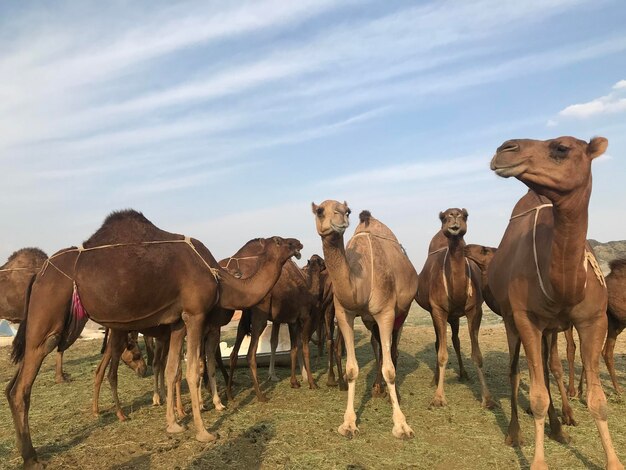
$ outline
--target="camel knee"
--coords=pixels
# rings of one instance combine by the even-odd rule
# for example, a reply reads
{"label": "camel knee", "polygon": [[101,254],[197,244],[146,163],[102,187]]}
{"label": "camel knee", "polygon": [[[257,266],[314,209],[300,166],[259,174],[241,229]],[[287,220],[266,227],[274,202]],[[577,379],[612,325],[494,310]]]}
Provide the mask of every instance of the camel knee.
{"label": "camel knee", "polygon": [[382,371],[385,381],[389,384],[393,384],[395,383],[396,373],[395,368],[391,365],[384,365],[382,369]]}
{"label": "camel knee", "polygon": [[472,354],[472,359],[478,368],[482,368],[483,366],[483,359],[482,355],[480,351],[473,351]]}
{"label": "camel knee", "polygon": [[438,366],[443,367],[447,364],[448,360],[448,353],[446,348],[440,348],[440,352],[439,350],[437,355],[438,359]]}
{"label": "camel knee", "polygon": [[46,355],[53,351],[58,345],[60,342],[61,338],[59,334],[54,334],[49,336],[46,340],[44,344],[44,349],[45,353],[44,354]]}
{"label": "camel knee", "polygon": [[604,393],[601,389],[596,391],[597,386],[595,387],[588,387],[587,398],[587,405],[590,412],[592,416],[595,420],[607,421],[607,402],[606,397]]}
{"label": "camel knee", "polygon": [[532,412],[535,417],[545,417],[550,403],[548,392],[544,387],[542,390],[531,390],[530,397],[530,403]]}
{"label": "camel knee", "polygon": [[346,368],[346,377],[348,381],[353,381],[357,379],[359,373],[359,369],[357,365],[347,365]]}

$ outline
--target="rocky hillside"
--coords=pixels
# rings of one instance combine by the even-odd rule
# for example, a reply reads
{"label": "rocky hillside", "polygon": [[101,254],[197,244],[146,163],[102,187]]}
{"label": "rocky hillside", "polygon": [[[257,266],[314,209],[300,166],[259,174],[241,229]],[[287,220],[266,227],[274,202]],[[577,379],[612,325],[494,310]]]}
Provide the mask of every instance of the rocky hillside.
{"label": "rocky hillside", "polygon": [[590,238],[589,242],[593,249],[603,271],[606,276],[610,271],[609,266],[609,262],[614,259],[621,258],[626,258],[626,240],[616,241],[612,241],[604,243],[591,239]]}

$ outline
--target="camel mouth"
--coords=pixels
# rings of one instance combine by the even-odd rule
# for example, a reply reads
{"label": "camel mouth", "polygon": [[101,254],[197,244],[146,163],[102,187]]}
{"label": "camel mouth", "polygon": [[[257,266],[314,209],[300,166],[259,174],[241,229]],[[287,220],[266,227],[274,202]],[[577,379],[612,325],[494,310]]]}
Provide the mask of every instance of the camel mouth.
{"label": "camel mouth", "polygon": [[447,231],[448,233],[453,236],[457,236],[461,234],[461,231],[462,233],[461,227],[451,227],[447,229]]}
{"label": "camel mouth", "polygon": [[337,225],[331,222],[331,228],[336,232],[340,234],[343,234],[346,230],[348,227],[348,225]]}
{"label": "camel mouth", "polygon": [[496,161],[499,155],[497,153],[493,158],[490,165],[490,169],[495,172],[498,176],[505,177],[505,178],[517,176],[525,171],[524,161],[514,162],[516,163],[503,164]]}
{"label": "camel mouth", "polygon": [[294,255],[294,257],[299,260],[300,260],[302,255],[301,254],[300,249],[296,249]]}

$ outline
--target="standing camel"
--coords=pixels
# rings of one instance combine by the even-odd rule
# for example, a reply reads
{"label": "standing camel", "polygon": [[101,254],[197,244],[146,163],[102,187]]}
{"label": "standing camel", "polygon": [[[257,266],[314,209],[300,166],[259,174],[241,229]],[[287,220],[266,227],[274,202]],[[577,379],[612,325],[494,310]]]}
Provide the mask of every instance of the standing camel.
{"label": "standing camel", "polygon": [[417,291],[418,276],[404,250],[391,230],[364,210],[359,217],[360,222],[347,246],[344,246],[344,233],[349,225],[350,210],[346,203],[328,200],[318,205],[311,203],[318,233],[321,237],[326,265],[332,281],[336,316],[346,347],[347,354],[346,373],[348,384],[348,400],[343,424],[337,429],[340,434],[350,438],[358,433],[354,408],[355,385],[359,372],[354,343],[354,320],[357,315],[369,321],[373,318],[379,329],[382,347],[382,370],[388,389],[393,411],[393,425],[392,434],[397,438],[411,438],[414,434],[399,406],[395,385],[396,373],[391,354],[392,334],[396,318],[406,316]]}
{"label": "standing camel", "polygon": [[[13,253],[5,264],[0,267],[0,319],[5,319],[14,323],[20,323],[24,318],[26,306],[25,302],[27,291],[34,276],[41,268],[48,257],[40,248],[23,248]],[[63,371],[63,351],[58,351],[56,356],[55,379],[56,383],[61,383],[69,381],[71,377]]]}
{"label": "standing camel", "polygon": [[568,136],[550,140],[510,140],[499,146],[491,162],[491,169],[500,176],[517,178],[531,189],[518,201],[488,273],[490,288],[500,308],[505,323],[510,354],[511,418],[507,438],[508,443],[519,444],[521,436],[517,413],[517,393],[519,385],[519,357],[520,341],[524,345],[530,374],[530,401],[535,423],[535,453],[531,469],[547,468],[544,453],[544,422],[551,400],[547,382],[547,342],[542,339],[545,331],[566,329],[572,323],[579,333],[582,358],[588,383],[587,404],[597,426],[606,455],[608,469],[623,469],[612,444],[607,422],[607,403],[599,377],[599,359],[607,328],[606,308],[607,291],[597,263],[586,240],[588,224],[588,207],[592,189],[591,162],[606,151],[608,141],[600,137],[594,138],[588,143]]}
{"label": "standing camel", "polygon": [[[444,392],[445,370],[448,361],[446,323],[450,323],[452,330],[452,340],[459,364],[459,379],[467,379],[467,374],[463,366],[458,333],[459,329],[459,319],[463,316],[467,316],[469,333],[471,341],[471,356],[476,366],[481,387],[482,403],[484,407],[491,408],[495,406],[485,380],[482,368],[483,360],[478,341],[478,337],[482,316],[482,295],[481,272],[476,263],[466,258],[464,252],[468,213],[465,209],[452,208],[438,214],[442,224],[441,231],[435,235],[435,239],[439,239],[442,233],[447,239],[447,245],[430,252],[419,275],[419,287],[416,299],[421,307],[430,312],[435,330],[437,359],[433,382],[438,386],[430,406],[438,407],[447,405]],[[431,247],[436,245],[433,239]]]}
{"label": "standing camel", "polygon": [[17,435],[17,444],[26,468],[41,468],[31,438],[28,416],[31,389],[43,359],[56,347],[65,350],[75,341],[88,317],[103,325],[114,329],[143,331],[160,325],[169,325],[171,330],[170,345],[166,368],[167,391],[166,430],[171,433],[183,432],[184,428],[175,421],[173,392],[183,340],[187,335],[187,379],[191,392],[192,409],[197,440],[204,442],[214,441],[216,437],[204,428],[198,399],[202,364],[199,360],[202,337],[206,315],[219,299],[221,305],[232,309],[257,304],[275,283],[286,260],[299,253],[302,246],[297,240],[273,237],[270,244],[273,248],[264,259],[263,268],[254,276],[245,280],[238,280],[220,268],[208,249],[197,240],[160,230],[139,212],[128,210],[110,214],[96,233],[80,247],[62,250],[49,258],[35,278],[30,295],[28,311],[14,342],[12,356],[20,367],[5,389]]}

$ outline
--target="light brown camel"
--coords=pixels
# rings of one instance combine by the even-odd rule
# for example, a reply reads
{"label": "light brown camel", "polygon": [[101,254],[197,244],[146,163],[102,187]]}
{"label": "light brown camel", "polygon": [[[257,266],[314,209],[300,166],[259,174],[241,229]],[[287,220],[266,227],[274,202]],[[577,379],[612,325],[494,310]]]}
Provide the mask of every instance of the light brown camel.
{"label": "light brown camel", "polygon": [[247,280],[238,280],[220,268],[208,249],[199,241],[158,229],[140,213],[129,210],[111,214],[96,233],[79,248],[69,248],[51,256],[33,282],[26,319],[21,324],[13,346],[13,359],[21,364],[5,390],[12,413],[17,436],[17,444],[27,468],[41,468],[31,438],[28,416],[31,388],[43,360],[56,346],[65,351],[75,340],[89,315],[94,321],[114,329],[142,331],[159,325],[170,325],[171,335],[166,371],[167,387],[167,431],[175,433],[185,429],[175,421],[173,392],[183,340],[187,336],[187,379],[191,392],[192,408],[197,439],[206,443],[216,438],[204,428],[198,399],[202,364],[199,360],[204,323],[208,311],[219,301],[223,307],[238,308],[258,303],[275,283],[286,260],[298,253],[302,246],[297,240],[274,237],[269,243],[272,247],[257,274]]}
{"label": "light brown camel", "polygon": [[387,384],[393,411],[393,435],[398,438],[409,438],[415,435],[408,424],[398,402],[395,383],[396,375],[391,353],[392,332],[396,318],[406,316],[417,291],[418,276],[404,250],[391,230],[365,210],[359,216],[360,222],[347,246],[344,246],[344,233],[348,226],[350,210],[347,204],[332,200],[327,200],[318,205],[311,203],[318,233],[322,239],[325,262],[332,281],[336,316],[347,350],[346,376],[348,381],[348,399],[343,423],[337,430],[342,436],[351,437],[358,433],[354,408],[355,384],[359,372],[354,343],[354,320],[356,316],[375,321],[379,328],[383,354],[382,365],[383,376]]}
{"label": "light brown camel", "polygon": [[[419,277],[419,286],[416,299],[421,307],[430,312],[435,330],[437,359],[433,382],[437,387],[431,406],[445,406],[447,403],[444,392],[445,370],[448,361],[446,323],[451,324],[453,344],[459,364],[459,378],[464,380],[468,377],[464,368],[460,351],[459,328],[459,319],[463,316],[467,316],[469,333],[471,341],[471,356],[476,366],[481,387],[482,403],[484,407],[491,408],[495,406],[483,374],[483,360],[478,341],[478,337],[482,316],[482,293],[481,272],[476,263],[466,258],[464,252],[468,213],[465,209],[452,208],[438,214],[443,226],[429,245],[436,250],[429,253]],[[447,239],[447,245],[437,248],[441,233]]]}
{"label": "light brown camel", "polygon": [[[318,305],[319,293],[322,287],[320,283],[320,273],[325,266],[317,259],[311,264],[307,275],[294,263],[286,263],[279,279],[269,294],[257,305],[245,310],[240,321],[235,342],[230,358],[230,373],[228,391],[229,400],[232,398],[232,381],[241,343],[246,334],[251,335],[247,358],[255,392],[258,400],[262,402],[267,401],[267,397],[261,392],[258,380],[256,361],[256,355],[259,339],[269,320],[276,324],[288,323],[291,342],[291,375],[290,382],[292,388],[299,388],[300,384],[296,377],[296,371],[298,348],[298,340],[301,339],[306,376],[310,389],[317,388],[310,369],[310,357],[309,344],[312,333],[321,316]],[[275,334],[274,343],[279,338]]]}
{"label": "light brown camel", "polygon": [[[565,388],[563,379],[564,375],[562,364],[558,352],[558,331],[547,331],[543,332],[546,336],[546,341],[550,344],[549,361],[549,366],[559,388],[562,400],[562,411],[563,423],[569,425],[576,425],[573,410],[569,402],[568,392]],[[497,250],[496,248],[470,244],[465,247],[465,255],[476,263],[481,270],[483,298],[492,311],[502,317],[501,311],[489,287],[488,278],[488,267]],[[561,428],[552,400],[551,399],[548,411],[549,420],[553,436],[564,443],[568,438]],[[568,344],[568,361],[570,358],[570,348]],[[571,329],[565,331],[566,336],[569,330],[571,335]],[[574,369],[570,365],[570,370]],[[549,383],[545,384],[549,387]]]}
{"label": "light brown camel", "polygon": [[516,205],[497,252],[489,267],[489,286],[500,308],[505,323],[511,360],[510,371],[512,392],[511,413],[507,442],[517,444],[521,438],[517,412],[517,392],[519,385],[519,370],[518,366],[520,342],[524,344],[530,375],[530,401],[535,423],[535,453],[531,469],[547,468],[544,453],[544,422],[551,400],[547,386],[547,344],[542,339],[544,331],[564,329],[573,323],[580,337],[582,357],[588,383],[587,404],[597,426],[607,458],[607,469],[623,469],[614,449],[607,424],[607,404],[598,373],[600,355],[607,328],[606,310],[607,292],[597,263],[586,240],[588,221],[588,206],[592,188],[591,161],[605,152],[608,141],[598,136],[588,143],[571,137],[561,137],[550,140],[511,140],[501,144],[491,162],[491,168],[500,176],[517,178],[531,189]]}
{"label": "light brown camel", "polygon": [[[26,308],[25,304],[26,294],[34,275],[40,270],[48,255],[38,248],[23,248],[13,253],[5,264],[0,267],[0,319],[5,319],[14,323],[19,323],[23,320]],[[71,377],[63,371],[63,351],[58,351],[56,356],[55,379],[56,383],[61,383],[69,381]]]}

